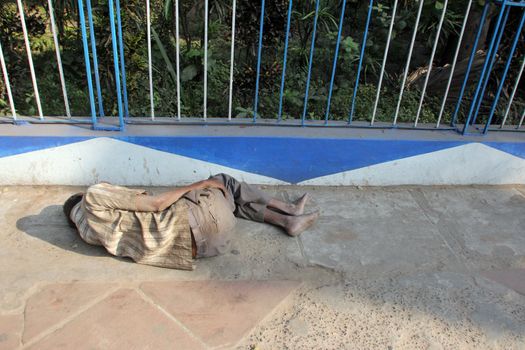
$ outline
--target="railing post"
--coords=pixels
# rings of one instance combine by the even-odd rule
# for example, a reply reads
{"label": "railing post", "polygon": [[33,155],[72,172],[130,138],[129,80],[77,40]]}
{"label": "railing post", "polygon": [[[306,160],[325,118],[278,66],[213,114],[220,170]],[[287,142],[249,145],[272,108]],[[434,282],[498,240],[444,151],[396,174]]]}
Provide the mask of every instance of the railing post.
{"label": "railing post", "polygon": [[453,62],[451,66],[451,72],[448,80],[440,110],[438,118],[436,125],[436,128],[439,128],[440,124],[444,111],[453,78],[455,69],[459,55],[460,50],[462,41],[466,28],[468,21],[473,0],[469,0],[465,14],[465,17],[463,22],[461,31],[459,37],[457,47],[454,55]]}
{"label": "railing post", "polygon": [[61,84],[64,101],[66,116],[71,119],[71,115],[67,90],[64,76],[63,67],[61,58],[60,49],[56,27],[53,4],[52,0],[48,0],[48,5],[50,17],[50,21],[51,27],[54,43],[56,54],[57,64],[59,72],[59,76]]}
{"label": "railing post", "polygon": [[256,79],[255,94],[254,103],[253,122],[255,123],[257,118],[257,114],[259,94],[260,69],[261,62],[262,46],[264,23],[265,4],[265,0],[262,0],[261,3],[260,25],[259,34],[259,38],[257,58]]}
{"label": "railing post", "polygon": [[291,21],[291,16],[293,5],[293,0],[289,0],[289,3],[287,17],[286,33],[285,40],[285,44],[283,58],[283,67],[282,71],[280,91],[279,98],[278,119],[278,123],[282,121],[283,98],[285,82],[286,69],[287,65],[287,55],[289,42],[289,38]]}
{"label": "railing post", "polygon": [[11,87],[8,74],[2,47],[1,42],[0,43],[0,64],[4,78],[4,80],[8,97],[10,107],[12,115],[13,120],[16,121],[17,119],[16,111],[12,94]]}
{"label": "railing post", "polygon": [[419,22],[421,17],[424,1],[425,0],[419,0],[420,2],[418,11],[416,21],[414,25],[414,29],[409,49],[408,57],[404,71],[401,88],[395,113],[393,123],[394,127],[396,125],[401,105],[404,92],[405,86],[409,71],[412,58],[413,50],[418,30]]}
{"label": "railing post", "polygon": [[122,85],[124,108],[124,117],[129,118],[128,96],[127,91],[126,70],[125,65],[124,48],[124,44],[122,26],[121,13],[120,0],[115,0],[116,8],[117,21],[118,37],[118,42],[120,61],[120,67],[122,79]]}
{"label": "railing post", "polygon": [[24,11],[23,7],[22,0],[17,0],[17,1],[24,38],[26,51],[27,52],[30,71],[37,108],[40,120],[44,119],[41,103],[39,91],[33,62],[31,49],[28,35],[28,31],[26,25]]}
{"label": "railing post", "polygon": [[[490,70],[485,80],[486,71],[489,65],[496,57],[497,49],[503,33],[506,21],[508,17],[509,8],[505,6],[505,1],[500,10],[495,28],[484,63],[472,101],[462,133],[464,136],[467,132],[479,97],[481,103],[490,74]],[[504,17],[503,24],[501,23]]]}
{"label": "railing post", "polygon": [[151,11],[150,0],[146,0],[146,9],[147,31],[147,39],[148,61],[148,70],[149,86],[150,108],[150,116],[152,121],[155,120],[154,94],[153,87],[153,81],[152,60],[152,56],[151,33]]}
{"label": "railing post", "polygon": [[366,45],[370,22],[373,9],[373,0],[370,0],[368,9],[368,13],[362,42],[360,56],[356,77],[349,115],[348,125],[352,123],[355,110],[355,103],[358,89],[363,60],[364,58]]}
{"label": "railing post", "polygon": [[393,29],[393,24],[394,26],[396,12],[397,10],[398,0],[395,0],[393,5],[392,16],[390,23],[388,35],[382,64],[380,76],[376,93],[376,96],[370,124],[372,126],[374,123],[377,111],[380,95],[384,74],[390,46]]}
{"label": "railing post", "polygon": [[229,93],[228,116],[228,120],[231,121],[232,117],[232,111],[233,89],[233,81],[234,67],[235,45],[235,39],[236,17],[236,0],[233,0],[232,7],[232,24],[231,41],[230,64],[230,70]]}
{"label": "railing post", "polygon": [[483,28],[484,23],[485,23],[490,5],[490,1],[487,1],[484,6],[481,17],[476,36],[473,45],[467,66],[467,68],[460,91],[454,112],[452,116],[451,122],[451,126],[455,126],[463,97],[468,81],[474,59],[476,54],[479,41]]}
{"label": "railing post", "polygon": [[346,0],[343,0],[342,5],[340,18],[337,38],[336,41],[335,51],[333,60],[332,73],[329,87],[329,91],[327,100],[327,104],[325,114],[325,124],[329,123],[328,122],[330,110],[330,106],[332,95],[333,87],[337,65],[338,56],[343,24],[344,22],[344,17],[346,6]]}
{"label": "railing post", "polygon": [[306,84],[306,89],[304,98],[303,115],[302,113],[301,125],[304,126],[305,122],[308,104],[311,75],[313,61],[313,57],[315,46],[316,34],[320,0],[316,0],[316,4],[315,11],[313,27],[310,50],[308,69]]}
{"label": "railing post", "polygon": [[516,93],[519,87],[519,84],[525,68],[525,57],[523,57],[521,65],[520,70],[516,79],[516,81],[511,94],[506,111],[505,112],[504,118],[500,126],[501,129],[505,124],[507,119]]}
{"label": "railing post", "polygon": [[93,18],[91,0],[86,0],[86,4],[88,17],[88,21],[90,30],[90,39],[92,52],[94,73],[95,79],[95,84],[97,92],[98,103],[99,107],[99,116],[104,117],[105,115],[103,105],[103,100],[100,81],[98,65],[98,57],[97,52],[95,30]]}
{"label": "railing post", "polygon": [[124,129],[123,106],[122,99],[121,84],[119,64],[118,49],[118,44],[117,33],[115,23],[115,10],[113,0],[109,0],[108,3],[109,8],[110,24],[111,34],[112,38],[113,58],[114,63],[115,79],[117,99],[118,111],[119,125],[120,129]]}
{"label": "railing post", "polygon": [[86,28],[83,1],[81,0],[77,0],[78,2],[79,19],[81,31],[83,47],[85,66],[86,72],[86,76],[88,87],[88,92],[90,104],[91,115],[92,123],[92,127],[95,128],[97,121],[95,102],[91,72],[91,65],[89,55],[89,48],[87,40],[87,32]]}
{"label": "railing post", "polygon": [[487,121],[482,134],[486,134],[487,132],[493,117],[505,82],[515,52],[521,35],[521,31],[523,28],[525,21],[525,11],[523,11],[519,25],[515,35],[506,65],[499,84]]}
{"label": "railing post", "polygon": [[438,26],[436,33],[436,38],[433,47],[427,73],[425,79],[423,88],[421,94],[415,121],[414,123],[414,127],[417,127],[418,122],[422,108],[423,102],[425,97],[426,91],[430,76],[435,55],[439,41],[440,36],[442,27],[446,13],[448,4],[448,0],[444,1],[443,9]]}

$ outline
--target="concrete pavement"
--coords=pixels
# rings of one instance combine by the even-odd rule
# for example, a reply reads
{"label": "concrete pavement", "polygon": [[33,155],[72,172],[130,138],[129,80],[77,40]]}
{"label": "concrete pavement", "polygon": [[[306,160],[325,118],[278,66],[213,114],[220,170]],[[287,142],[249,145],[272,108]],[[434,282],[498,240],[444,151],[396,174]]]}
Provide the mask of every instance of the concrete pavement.
{"label": "concrete pavement", "polygon": [[291,200],[308,190],[314,198],[306,210],[321,210],[321,218],[317,224],[298,238],[289,238],[276,228],[244,221],[239,221],[232,250],[223,256],[198,261],[195,272],[187,272],[140,265],[109,256],[102,248],[86,245],[67,225],[60,204],[79,187],[0,187],[0,349],[30,348],[35,349],[75,348],[186,349],[209,348],[258,349],[360,349],[364,348],[383,349],[525,349],[525,187],[402,187],[390,188],[270,187],[265,189],[278,197]]}

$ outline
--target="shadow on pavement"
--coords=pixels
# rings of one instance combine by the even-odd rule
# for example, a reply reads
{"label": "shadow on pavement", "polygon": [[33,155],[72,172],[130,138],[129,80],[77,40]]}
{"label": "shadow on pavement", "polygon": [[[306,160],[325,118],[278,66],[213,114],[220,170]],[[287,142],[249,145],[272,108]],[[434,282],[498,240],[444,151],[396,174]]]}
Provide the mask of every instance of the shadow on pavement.
{"label": "shadow on pavement", "polygon": [[102,246],[93,246],[86,243],[82,240],[77,231],[69,226],[63,213],[61,205],[51,205],[42,209],[39,214],[26,216],[19,219],[16,224],[17,228],[29,235],[56,246],[63,249],[89,256],[104,256],[109,255]]}

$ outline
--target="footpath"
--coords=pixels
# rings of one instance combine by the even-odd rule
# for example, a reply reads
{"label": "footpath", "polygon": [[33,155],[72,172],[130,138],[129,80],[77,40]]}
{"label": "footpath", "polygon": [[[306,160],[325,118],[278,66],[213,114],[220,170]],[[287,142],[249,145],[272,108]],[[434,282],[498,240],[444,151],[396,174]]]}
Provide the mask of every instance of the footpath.
{"label": "footpath", "polygon": [[222,256],[198,261],[194,271],[188,272],[141,265],[110,256],[101,248],[85,244],[66,223],[61,206],[65,199],[81,188],[54,186],[0,186],[0,349],[385,349],[525,349],[525,186],[485,187],[410,187],[376,188],[330,187],[266,187],[267,192],[291,201],[307,190],[312,198],[306,211],[321,210],[321,216],[316,225],[297,238],[290,238],[277,228],[240,220],[234,234],[235,240],[229,252]]}

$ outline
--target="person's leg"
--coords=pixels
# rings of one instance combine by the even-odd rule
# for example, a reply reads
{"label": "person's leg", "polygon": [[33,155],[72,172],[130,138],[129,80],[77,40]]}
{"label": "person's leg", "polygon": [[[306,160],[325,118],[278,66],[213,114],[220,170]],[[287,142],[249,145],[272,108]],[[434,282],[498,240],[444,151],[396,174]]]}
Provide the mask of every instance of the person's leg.
{"label": "person's leg", "polygon": [[259,189],[255,186],[239,181],[232,177],[226,174],[218,174],[210,178],[222,182],[228,191],[230,193],[235,205],[234,215],[240,218],[260,222],[264,222],[264,212],[271,198],[271,197]]}
{"label": "person's leg", "polygon": [[283,213],[291,215],[302,215],[304,211],[304,207],[310,197],[306,194],[293,203],[288,203],[272,197],[260,190],[256,186],[241,182],[230,176],[225,174],[218,174],[210,178],[221,181],[231,194],[236,206],[235,216],[245,219],[261,222],[264,222],[264,212],[268,207],[276,209]]}
{"label": "person's leg", "polygon": [[309,214],[296,216],[284,215],[270,209],[264,209],[264,222],[280,227],[284,229],[288,235],[293,236],[297,236],[305,230],[312,226],[319,217],[319,211]]}
{"label": "person's leg", "polygon": [[267,206],[276,209],[286,214],[291,215],[301,215],[304,213],[304,209],[305,205],[309,199],[308,193],[304,195],[294,202],[290,203],[282,201],[276,198],[271,198]]}

